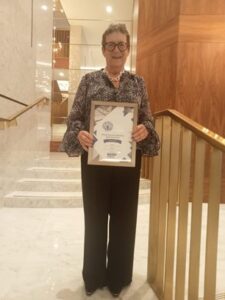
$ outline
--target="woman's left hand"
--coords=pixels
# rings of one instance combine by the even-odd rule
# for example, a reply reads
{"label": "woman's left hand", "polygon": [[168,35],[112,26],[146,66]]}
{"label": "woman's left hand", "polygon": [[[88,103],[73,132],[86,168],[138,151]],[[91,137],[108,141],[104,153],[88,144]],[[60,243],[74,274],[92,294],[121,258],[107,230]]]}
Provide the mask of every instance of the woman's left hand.
{"label": "woman's left hand", "polygon": [[148,130],[146,128],[143,124],[138,124],[140,125],[137,125],[132,134],[133,138],[136,141],[134,142],[139,142],[146,138],[149,134]]}

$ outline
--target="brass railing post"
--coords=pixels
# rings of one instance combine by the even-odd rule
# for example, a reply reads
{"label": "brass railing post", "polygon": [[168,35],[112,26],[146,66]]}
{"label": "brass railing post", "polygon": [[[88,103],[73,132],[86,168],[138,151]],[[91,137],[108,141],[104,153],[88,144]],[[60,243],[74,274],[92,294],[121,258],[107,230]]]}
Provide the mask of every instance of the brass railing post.
{"label": "brass railing post", "polygon": [[202,225],[201,227],[202,217],[202,205],[203,199],[204,177],[205,155],[206,144],[204,140],[197,138],[196,137],[195,150],[194,178],[193,190],[192,207],[191,235],[190,246],[189,276],[189,280],[188,295],[189,299],[198,300],[199,286],[199,279],[200,257],[201,233]]}
{"label": "brass railing post", "polygon": [[[153,166],[153,172],[151,184],[150,210],[149,236],[148,259],[147,277],[150,284],[154,284],[156,275],[157,262],[158,248],[157,250],[158,233],[159,211],[159,203],[160,181],[161,158],[161,149],[159,155],[154,157],[152,162]],[[162,134],[162,119],[157,119],[155,126],[160,138]]]}
{"label": "brass railing post", "polygon": [[174,293],[173,289],[174,269],[175,252],[176,232],[177,210],[177,204],[179,201],[178,193],[179,189],[179,176],[180,154],[181,130],[181,125],[173,120],[172,123],[171,148],[171,154],[170,163],[171,161],[169,180],[169,188],[168,211],[166,241],[166,251],[165,274],[165,284],[164,299],[172,300]]}
{"label": "brass railing post", "polygon": [[216,273],[217,259],[218,237],[219,211],[220,200],[221,186],[221,181],[222,159],[222,152],[212,147],[211,152],[210,172],[209,191],[208,209],[207,232],[206,249],[205,272],[204,299],[205,300],[211,300],[215,298],[216,294]]}
{"label": "brass railing post", "polygon": [[183,127],[182,136],[181,154],[180,175],[179,202],[178,232],[177,252],[176,273],[175,299],[178,300],[184,299],[185,287],[186,258],[187,246],[187,234],[188,228],[187,230],[188,222],[188,207],[190,187],[190,179],[191,157],[192,132],[184,128]]}
{"label": "brass railing post", "polygon": [[162,152],[161,161],[160,181],[159,210],[159,220],[158,227],[159,225],[158,234],[158,247],[157,245],[158,253],[158,259],[155,286],[159,295],[163,296],[164,290],[163,292],[164,276],[165,266],[164,262],[166,249],[165,246],[166,238],[165,240],[166,233],[167,211],[168,196],[169,186],[169,180],[170,158],[171,136],[171,118],[167,117],[163,117],[162,147],[161,152]]}

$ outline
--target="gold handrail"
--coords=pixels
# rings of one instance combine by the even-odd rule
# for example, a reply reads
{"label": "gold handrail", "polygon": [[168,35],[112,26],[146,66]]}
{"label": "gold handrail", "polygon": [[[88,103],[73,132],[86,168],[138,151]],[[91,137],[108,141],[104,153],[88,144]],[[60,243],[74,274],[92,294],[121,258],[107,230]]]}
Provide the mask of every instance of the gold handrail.
{"label": "gold handrail", "polygon": [[16,103],[24,106],[28,106],[28,104],[22,102],[7,96],[2,94],[0,94],[0,97],[4,98],[8,100]]}
{"label": "gold handrail", "polygon": [[42,102],[44,102],[46,105],[49,101],[50,100],[46,97],[40,97],[42,98],[38,98],[35,102],[24,108],[18,112],[12,115],[11,117],[7,118],[0,118],[0,129],[3,129],[7,127],[12,125],[16,125],[16,119],[23,114],[34,107],[35,106],[39,105]]}
{"label": "gold handrail", "polygon": [[189,129],[193,132],[199,137],[203,138],[205,140],[210,144],[215,147],[223,151],[225,151],[225,138],[211,131],[205,127],[196,122],[177,111],[172,109],[168,109],[168,110],[161,111],[154,113],[154,117],[157,118],[163,116],[168,116],[175,120],[185,127]]}

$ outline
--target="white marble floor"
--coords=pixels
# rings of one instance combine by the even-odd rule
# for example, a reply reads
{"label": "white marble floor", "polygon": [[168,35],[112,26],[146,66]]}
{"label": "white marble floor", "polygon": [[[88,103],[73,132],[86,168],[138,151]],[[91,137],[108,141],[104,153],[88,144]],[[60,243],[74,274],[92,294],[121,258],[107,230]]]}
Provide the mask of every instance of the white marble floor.
{"label": "white marble floor", "polygon": [[[83,243],[84,226],[83,221],[82,198],[80,191],[80,175],[79,160],[69,158],[64,153],[58,153],[36,160],[31,167],[24,171],[23,177],[18,181],[17,190],[6,195],[4,199],[5,207],[0,208],[0,300],[76,300],[91,299],[95,300],[102,299],[113,299],[107,289],[99,290],[90,297],[85,295],[81,273],[82,269]],[[149,194],[149,183],[142,179],[139,200],[137,230],[135,252],[133,282],[129,288],[123,290],[119,299],[136,300],[158,300],[146,281],[147,267],[149,204],[149,195],[147,199],[143,193]],[[224,278],[225,268],[225,205],[221,205],[220,215],[217,275],[217,299],[225,300],[225,282]],[[203,210],[201,267],[199,296],[202,300],[204,281],[204,252],[206,225],[207,208],[204,204]],[[76,200],[73,193],[79,193]],[[65,204],[65,196],[69,197]],[[72,194],[73,202],[69,199]]]}
{"label": "white marble floor", "polygon": [[[113,299],[107,289],[99,290],[90,297],[87,297],[84,292],[81,274],[82,266],[83,238],[83,213],[82,208],[60,208],[55,209],[43,208],[22,208],[18,209],[12,208],[2,208],[0,211],[0,218],[1,222],[0,231],[0,239],[1,243],[0,252],[0,300],[53,300],[60,299],[64,300],[101,299]],[[150,288],[146,281],[147,242],[148,226],[148,216],[149,204],[139,205],[138,216],[137,237],[136,241],[133,282],[130,287],[124,290],[121,294],[119,299],[140,300],[156,300],[156,297]]]}

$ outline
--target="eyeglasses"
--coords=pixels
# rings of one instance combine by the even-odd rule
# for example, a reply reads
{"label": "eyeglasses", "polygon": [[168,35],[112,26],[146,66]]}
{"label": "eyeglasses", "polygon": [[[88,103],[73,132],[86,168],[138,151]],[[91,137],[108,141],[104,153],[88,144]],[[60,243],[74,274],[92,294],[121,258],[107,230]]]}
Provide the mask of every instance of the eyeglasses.
{"label": "eyeglasses", "polygon": [[128,47],[127,43],[123,42],[113,43],[115,42],[109,42],[104,44],[104,48],[108,50],[109,51],[113,51],[117,46],[118,48],[121,52],[122,52],[128,49]]}

